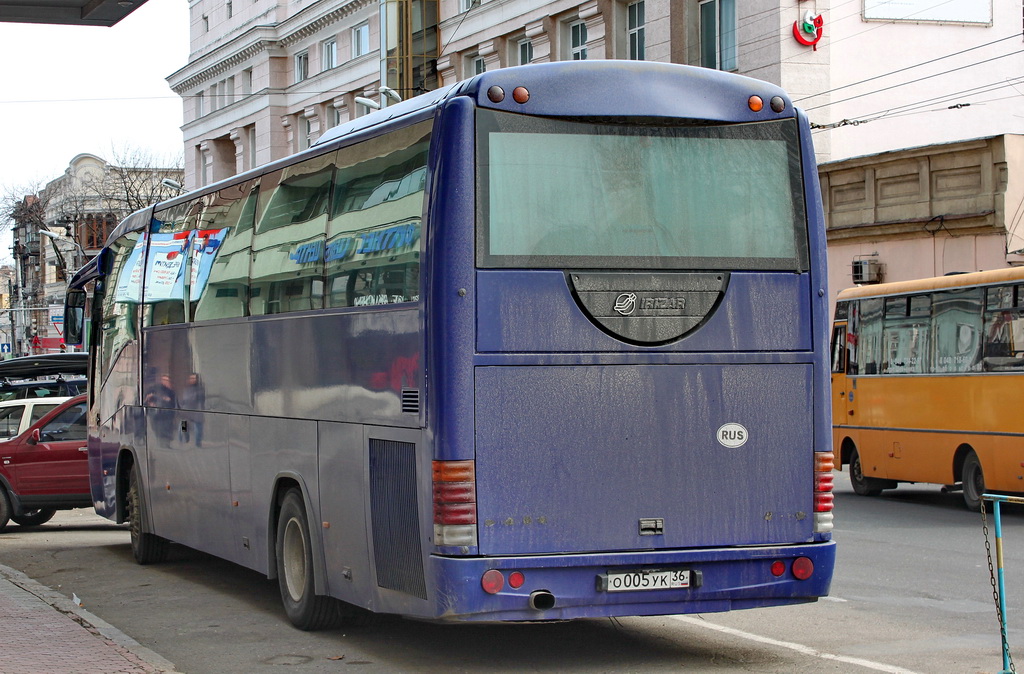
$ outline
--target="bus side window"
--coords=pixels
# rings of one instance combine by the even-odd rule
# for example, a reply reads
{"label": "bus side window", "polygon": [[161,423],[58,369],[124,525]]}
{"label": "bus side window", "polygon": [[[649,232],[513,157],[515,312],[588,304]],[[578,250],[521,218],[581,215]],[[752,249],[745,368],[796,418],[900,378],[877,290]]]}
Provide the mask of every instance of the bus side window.
{"label": "bus side window", "polygon": [[249,311],[251,315],[274,314],[323,308],[323,274],[328,211],[336,153],[332,152],[268,174],[262,178],[258,201],[255,233],[253,237],[250,273],[251,290]]}
{"label": "bus side window", "polygon": [[190,288],[191,320],[196,321],[247,316],[248,312],[249,270],[258,185],[258,181],[254,180],[228,187],[210,196],[210,202],[193,237],[191,283]]}
{"label": "bus side window", "polygon": [[184,323],[186,319],[185,297],[190,267],[189,261],[193,231],[204,207],[204,197],[156,212],[154,216],[154,230],[151,235],[146,259],[143,298],[146,308],[143,326],[155,326]]}
{"label": "bus side window", "polygon": [[989,371],[1015,371],[1024,370],[1024,312],[1014,298],[1015,291],[1020,289],[1011,286],[988,289],[986,302],[985,323],[984,370]]}
{"label": "bus side window", "polygon": [[880,364],[883,356],[882,339],[882,328],[883,298],[870,298],[859,301],[857,315],[858,319],[853,328],[853,332],[856,337],[858,373],[865,375],[874,375],[880,373]]}
{"label": "bus side window", "polygon": [[847,329],[845,324],[835,325],[833,330],[832,341],[832,367],[831,369],[833,373],[846,373],[846,356],[847,352],[846,347],[846,335]]}
{"label": "bus side window", "polygon": [[934,339],[931,372],[938,373],[958,373],[981,371],[981,295],[978,289],[939,291],[934,294],[932,317]]}
{"label": "bus side window", "polygon": [[326,298],[328,307],[368,306],[417,301],[419,296],[421,218],[424,205],[430,122],[422,122],[399,132],[340,150],[327,238],[326,261]]}
{"label": "bus side window", "polygon": [[102,308],[103,321],[94,319],[98,327],[97,374],[98,384],[104,380],[115,362],[119,353],[124,346],[137,338],[138,309],[141,298],[141,281],[145,238],[138,232],[130,232],[110,245],[109,268],[106,276],[99,279],[96,286],[95,306]]}

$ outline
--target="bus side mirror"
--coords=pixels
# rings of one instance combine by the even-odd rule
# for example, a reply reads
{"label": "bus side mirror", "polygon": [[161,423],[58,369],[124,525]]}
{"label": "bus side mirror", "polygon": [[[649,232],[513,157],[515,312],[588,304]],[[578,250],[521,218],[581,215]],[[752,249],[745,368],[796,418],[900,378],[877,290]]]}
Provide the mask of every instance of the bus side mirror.
{"label": "bus side mirror", "polygon": [[65,343],[69,345],[82,345],[84,338],[84,329],[86,298],[86,292],[82,289],[68,289],[66,296],[64,318],[65,333],[64,338]]}

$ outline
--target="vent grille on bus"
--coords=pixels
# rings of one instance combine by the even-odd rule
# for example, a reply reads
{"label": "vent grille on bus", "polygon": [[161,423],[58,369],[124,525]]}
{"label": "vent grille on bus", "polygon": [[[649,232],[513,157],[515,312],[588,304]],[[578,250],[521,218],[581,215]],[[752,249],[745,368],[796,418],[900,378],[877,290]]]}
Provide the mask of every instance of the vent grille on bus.
{"label": "vent grille on bus", "polygon": [[420,395],[418,389],[402,389],[401,393],[402,397],[401,406],[401,411],[404,413],[418,414],[420,410]]}
{"label": "vent grille on bus", "polygon": [[370,438],[369,443],[371,514],[375,564],[378,586],[403,592],[426,600],[426,594],[420,539],[416,470],[415,444]]}

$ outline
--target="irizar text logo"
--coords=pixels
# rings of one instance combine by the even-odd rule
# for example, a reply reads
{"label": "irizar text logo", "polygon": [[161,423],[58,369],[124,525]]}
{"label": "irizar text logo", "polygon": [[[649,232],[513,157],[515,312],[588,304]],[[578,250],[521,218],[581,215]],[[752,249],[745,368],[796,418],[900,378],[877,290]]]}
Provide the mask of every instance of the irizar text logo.
{"label": "irizar text logo", "polygon": [[616,299],[614,310],[624,316],[628,316],[632,314],[636,307],[636,301],[637,297],[635,293],[627,292],[619,295]]}
{"label": "irizar text logo", "polygon": [[738,423],[726,423],[717,430],[716,437],[718,442],[723,446],[729,448],[737,448],[743,446],[746,442],[749,436],[747,429],[742,425]]}

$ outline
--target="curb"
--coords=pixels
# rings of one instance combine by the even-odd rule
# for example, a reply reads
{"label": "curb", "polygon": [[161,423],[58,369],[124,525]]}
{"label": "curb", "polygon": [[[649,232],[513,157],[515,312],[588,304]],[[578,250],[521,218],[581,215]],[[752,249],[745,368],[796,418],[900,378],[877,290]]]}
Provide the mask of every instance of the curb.
{"label": "curb", "polygon": [[166,674],[180,674],[174,664],[150,649],[142,645],[115,627],[81,607],[62,594],[32,579],[20,571],[0,564],[0,580],[6,580],[37,598],[57,611],[68,616],[87,630],[112,642],[122,649],[159,672]]}

